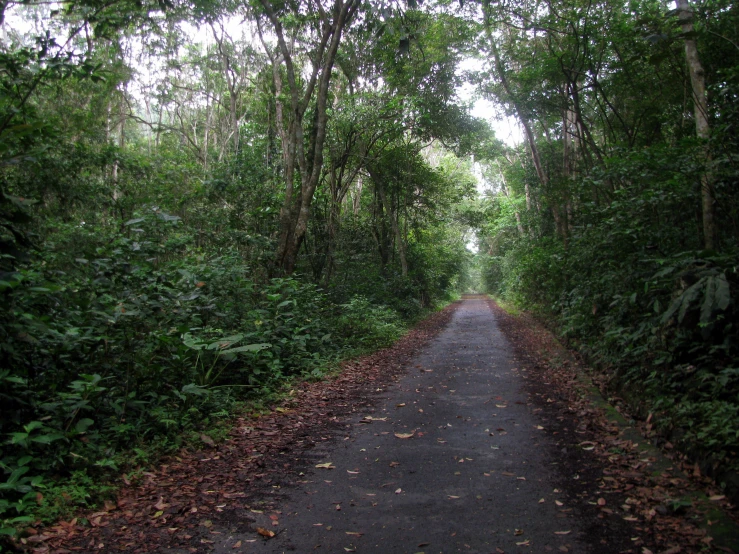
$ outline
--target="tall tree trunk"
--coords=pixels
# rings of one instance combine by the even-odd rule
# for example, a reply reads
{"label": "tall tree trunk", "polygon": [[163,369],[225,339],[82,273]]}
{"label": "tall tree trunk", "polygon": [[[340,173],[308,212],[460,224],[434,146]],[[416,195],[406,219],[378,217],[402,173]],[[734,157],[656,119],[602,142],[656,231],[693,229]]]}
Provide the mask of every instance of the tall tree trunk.
{"label": "tall tree trunk", "polygon": [[[334,0],[331,12],[327,14],[319,3],[309,6],[321,20],[321,35],[315,51],[310,56],[312,66],[310,76],[301,75],[301,68],[295,66],[292,49],[286,42],[282,22],[270,0],[259,0],[278,42],[279,58],[272,57],[273,71],[276,87],[281,83],[280,66],[284,63],[289,99],[289,114],[283,114],[283,125],[278,125],[282,140],[283,157],[286,163],[285,177],[286,193],[280,215],[280,235],[274,265],[288,275],[293,273],[296,267],[298,253],[304,239],[310,216],[310,208],[315,191],[319,183],[323,164],[323,148],[326,136],[328,91],[332,72],[343,30],[350,23],[360,4],[360,0]],[[306,125],[304,117],[314,98],[313,120]],[[293,185],[296,168],[300,182],[298,191]],[[307,149],[304,131],[304,125],[309,131]],[[270,51],[265,44],[260,29],[260,37],[269,56]],[[276,103],[281,105],[282,101],[277,95]]]}
{"label": "tall tree trunk", "polygon": [[[710,162],[710,155],[707,142],[710,137],[711,128],[708,118],[708,109],[705,82],[705,73],[700,61],[696,43],[692,37],[693,29],[693,12],[687,0],[676,0],[676,7],[679,12],[679,18],[684,35],[685,54],[691,82],[696,130],[697,137],[706,142],[705,149],[705,156],[706,162]],[[715,249],[717,236],[715,221],[715,200],[711,172],[707,170],[703,174],[701,181],[702,216],[703,224],[704,248],[710,250]]]}
{"label": "tall tree trunk", "polygon": [[368,168],[371,177],[385,211],[389,217],[393,234],[396,241],[402,276],[407,278],[408,272],[408,266],[406,252],[406,243],[399,224],[399,209],[393,205],[393,199],[388,200],[386,193],[383,179],[378,173]]}
{"label": "tall tree trunk", "polygon": [[[546,189],[549,182],[548,177],[543,168],[533,132],[529,121],[527,117],[523,112],[513,93],[509,83],[493,36],[488,27],[487,29],[489,42],[494,59],[497,72],[506,93],[514,107],[518,119],[523,127],[536,173],[543,188]],[[527,209],[530,209],[530,192],[527,196]]]}
{"label": "tall tree trunk", "polygon": [[[520,212],[516,209],[514,213],[515,218],[518,231],[520,236],[525,236],[525,231],[522,222]],[[502,171],[500,171],[500,175],[502,186],[502,190],[505,196],[510,199],[511,198],[505,178],[505,177]],[[528,200],[527,203],[528,206]]]}

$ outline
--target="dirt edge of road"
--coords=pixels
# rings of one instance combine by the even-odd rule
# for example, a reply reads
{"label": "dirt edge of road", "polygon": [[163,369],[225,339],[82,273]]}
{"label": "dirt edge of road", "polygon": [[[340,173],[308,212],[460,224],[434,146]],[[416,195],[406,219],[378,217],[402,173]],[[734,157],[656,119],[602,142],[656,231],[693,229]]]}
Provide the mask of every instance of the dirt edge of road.
{"label": "dirt edge of road", "polygon": [[311,451],[314,446],[331,440],[344,429],[343,419],[358,411],[371,413],[380,393],[398,380],[411,357],[448,325],[460,303],[456,302],[427,317],[392,346],[369,355],[345,362],[338,376],[321,381],[297,383],[286,398],[268,414],[257,417],[244,416],[235,419],[228,439],[203,450],[184,451],[161,461],[159,467],[142,472],[137,481],[122,475],[117,499],[106,502],[105,506],[52,526],[29,526],[16,546],[18,550],[40,554],[65,554],[71,552],[120,552],[184,554],[211,551],[218,535],[236,528],[251,531],[257,540],[268,539],[272,529],[256,529],[254,514],[277,504],[283,495],[282,489],[294,484],[301,470],[313,466]]}
{"label": "dirt edge of road", "polygon": [[[527,313],[511,315],[489,298],[488,304],[496,315],[501,329],[515,347],[529,394],[537,409],[550,423],[546,432],[553,433],[560,445],[573,482],[562,484],[591,507],[588,519],[623,519],[632,524],[634,551],[643,554],[680,554],[692,552],[739,552],[739,512],[724,497],[716,485],[680,459],[678,454],[654,448],[643,434],[644,428],[619,406],[613,406],[606,401],[596,383],[604,382],[592,369],[584,366],[573,353],[567,350],[545,326]],[[575,425],[566,425],[574,419]]]}

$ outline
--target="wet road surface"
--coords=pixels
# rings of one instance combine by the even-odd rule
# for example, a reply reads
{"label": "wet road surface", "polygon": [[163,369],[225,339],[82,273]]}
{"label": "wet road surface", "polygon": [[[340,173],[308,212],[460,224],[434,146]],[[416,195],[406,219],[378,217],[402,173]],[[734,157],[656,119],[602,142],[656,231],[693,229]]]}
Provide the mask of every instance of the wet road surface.
{"label": "wet road surface", "polygon": [[587,537],[555,483],[562,480],[553,439],[545,434],[523,388],[523,381],[510,344],[499,330],[493,314],[483,298],[471,298],[461,303],[448,327],[409,364],[407,374],[383,393],[375,409],[346,421],[345,432],[315,448],[316,465],[331,465],[306,471],[297,487],[286,490],[286,501],[279,507],[279,525],[272,525],[275,513],[254,514],[258,525],[278,533],[273,539],[254,541],[254,535],[227,534],[215,545],[217,552],[258,552],[393,553],[602,552],[602,548],[589,547],[598,537]]}

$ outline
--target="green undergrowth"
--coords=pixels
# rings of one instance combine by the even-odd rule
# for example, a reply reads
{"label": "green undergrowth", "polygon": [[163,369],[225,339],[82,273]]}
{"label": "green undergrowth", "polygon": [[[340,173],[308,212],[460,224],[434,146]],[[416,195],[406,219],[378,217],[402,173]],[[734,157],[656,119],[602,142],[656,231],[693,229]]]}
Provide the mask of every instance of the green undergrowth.
{"label": "green undergrowth", "polygon": [[493,295],[489,295],[497,305],[507,313],[507,314],[515,316],[519,315],[522,311],[512,302],[508,301],[503,298],[499,296]]}
{"label": "green undergrowth", "polygon": [[[659,477],[667,470],[672,471],[671,475],[684,475],[679,469],[675,469],[674,461],[663,454],[660,449],[647,440],[634,425],[634,419],[628,419],[612,404],[610,399],[606,399],[587,373],[579,373],[576,378],[583,388],[583,395],[597,408],[602,410],[609,421],[618,425],[622,437],[637,446],[643,457],[650,459],[651,474],[655,477]],[[688,507],[695,507],[696,509],[691,517],[696,519],[695,523],[706,530],[713,539],[714,545],[735,550],[739,547],[739,527],[725,511],[717,507],[714,502],[703,492],[693,491],[674,498],[666,503],[667,509],[674,513],[680,513]],[[546,361],[553,366],[561,364],[561,357],[555,354]],[[612,448],[612,453],[623,453],[619,448]],[[640,395],[640,401],[644,401]]]}
{"label": "green undergrowth", "polygon": [[162,455],[199,442],[203,433],[216,441],[226,433],[232,415],[259,410],[278,400],[292,381],[320,379],[337,371],[341,360],[391,345],[427,310],[398,296],[389,296],[388,305],[354,291],[340,296],[296,277],[266,278],[254,272],[238,249],[184,250],[175,239],[185,231],[177,217],[156,211],[126,222],[121,233],[77,227],[55,235],[56,244],[48,243],[35,256],[0,278],[0,405],[0,470],[0,534],[13,535],[16,529],[40,519],[47,522],[69,515],[76,507],[92,505],[112,495],[111,479],[125,472],[132,478]]}
{"label": "green undergrowth", "polygon": [[[529,303],[513,294],[508,302],[531,310],[548,321],[566,344],[582,353],[589,362],[609,375],[611,389],[629,402],[632,413],[645,418],[650,414],[658,432],[699,463],[705,472],[715,477],[721,486],[730,486],[730,474],[739,471],[739,364],[736,300],[739,290],[739,275],[734,252],[725,255],[703,252],[684,252],[671,257],[651,258],[641,257],[620,269],[610,266],[605,273],[586,283],[571,282],[566,290],[548,306],[541,302]],[[577,260],[577,253],[570,251],[556,261],[547,260],[547,264],[558,264],[563,272],[584,272],[583,266],[596,261],[589,255]]]}
{"label": "green undergrowth", "polygon": [[[387,308],[369,306],[366,299],[359,297],[340,307],[343,311],[334,324],[342,327],[345,341],[331,343],[337,350],[312,356],[303,368],[292,368],[277,376],[273,375],[255,387],[229,386],[221,381],[219,364],[228,365],[226,359],[215,365],[217,375],[209,382],[196,385],[203,393],[190,400],[184,391],[193,388],[193,383],[182,385],[180,390],[185,398],[167,405],[170,424],[136,422],[136,429],[146,438],[125,440],[116,436],[118,429],[112,416],[107,421],[99,412],[107,406],[90,395],[79,417],[95,412],[95,418],[84,431],[68,432],[53,429],[54,421],[43,415],[43,428],[28,424],[31,440],[25,440],[16,432],[3,448],[3,468],[13,471],[2,489],[4,497],[0,504],[3,510],[2,533],[11,537],[28,524],[39,522],[48,524],[73,517],[81,509],[95,507],[115,497],[121,474],[130,482],[134,482],[155,465],[161,457],[183,449],[198,449],[227,439],[235,416],[257,417],[272,412],[272,406],[288,397],[297,381],[330,379],[340,373],[341,361],[363,355],[391,345],[416,321],[422,318],[423,313],[410,322],[405,322]],[[43,465],[50,447],[55,447],[57,464],[51,473],[49,464]],[[10,445],[22,445],[24,457],[14,457]],[[56,432],[63,436],[46,440],[44,435]],[[165,389],[176,391],[176,384],[169,382]],[[195,364],[196,375],[202,375],[202,368]],[[99,383],[103,380],[95,375],[93,382]],[[96,440],[97,446],[90,445],[90,439]],[[106,457],[95,459],[96,452]],[[101,428],[93,433],[95,425]],[[84,457],[76,452],[86,452]]]}
{"label": "green undergrowth", "polygon": [[[491,293],[516,307],[532,311],[547,322],[568,346],[578,350],[590,363],[609,375],[611,389],[629,401],[632,413],[645,418],[650,414],[658,431],[696,461],[723,486],[731,488],[731,476],[739,469],[739,249],[727,234],[720,251],[701,250],[701,236],[685,221],[700,202],[698,167],[690,150],[665,148],[620,154],[574,184],[574,192],[582,203],[565,242],[555,235],[534,233],[510,240],[497,255],[487,257],[485,275]],[[593,202],[588,196],[594,183],[608,183],[614,188],[608,202]],[[734,181],[735,174],[716,175],[718,195],[728,203],[734,193],[723,184]],[[546,230],[546,219],[536,223]]]}

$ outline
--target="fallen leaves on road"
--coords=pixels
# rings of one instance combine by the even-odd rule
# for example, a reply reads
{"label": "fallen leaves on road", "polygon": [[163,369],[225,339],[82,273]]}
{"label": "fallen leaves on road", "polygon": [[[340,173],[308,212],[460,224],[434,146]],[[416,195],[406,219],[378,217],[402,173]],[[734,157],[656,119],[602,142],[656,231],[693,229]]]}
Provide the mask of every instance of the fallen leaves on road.
{"label": "fallen leaves on road", "polygon": [[[259,514],[270,508],[275,485],[299,482],[304,471],[316,464],[304,455],[314,446],[326,440],[338,426],[340,418],[357,417],[356,412],[370,409],[383,389],[403,374],[403,365],[450,321],[456,307],[452,305],[428,318],[391,347],[361,358],[345,362],[338,377],[323,381],[298,383],[272,412],[234,417],[232,430],[224,442],[217,442],[205,434],[199,438],[206,450],[182,450],[162,460],[157,468],[121,476],[122,485],[115,502],[107,501],[104,513],[98,509],[79,514],[79,518],[46,527],[33,525],[29,528],[44,539],[37,545],[45,551],[88,551],[103,543],[105,552],[136,550],[141,553],[154,553],[168,550],[199,551],[207,544],[212,544],[218,530],[236,520],[252,526]],[[388,417],[362,416],[361,423],[386,422]],[[213,522],[213,527],[203,527],[198,524],[204,517]],[[89,526],[81,524],[82,517],[90,522]],[[266,498],[267,505],[259,504]]]}
{"label": "fallen leaves on road", "polygon": [[415,435],[415,431],[414,431],[410,433],[394,433],[395,437],[399,438],[400,439],[407,439],[412,437]]}
{"label": "fallen leaves on road", "polygon": [[[578,504],[569,502],[580,518],[588,518],[590,525],[603,526],[598,520],[607,519],[614,530],[617,520],[624,527],[608,540],[612,547],[635,553],[663,552],[687,554],[702,552],[708,547],[716,548],[709,530],[700,528],[697,524],[704,516],[696,502],[680,503],[675,500],[704,491],[710,501],[724,508],[728,500],[694,463],[688,464],[675,453],[673,445],[666,441],[664,454],[672,459],[672,467],[657,470],[654,457],[638,443],[651,441],[632,433],[627,426],[619,426],[608,413],[591,402],[593,392],[584,378],[586,370],[574,356],[562,346],[552,334],[527,313],[511,317],[491,301],[489,305],[496,314],[501,330],[515,346],[517,358],[525,371],[526,387],[538,418],[545,422],[541,425],[563,455],[560,464],[571,469],[572,478],[562,483],[569,497],[590,496],[599,509],[585,512],[578,509]],[[614,393],[607,388],[609,376],[591,373],[594,384],[599,386],[604,397],[612,397]],[[653,415],[643,423],[636,423],[643,433],[654,438]],[[618,401],[615,408],[628,420],[633,418]],[[737,512],[724,512],[736,520]],[[556,506],[563,508],[564,502],[555,500]],[[619,547],[612,543],[616,538],[621,541]],[[568,548],[561,546],[560,551],[567,552]],[[710,508],[703,502],[703,510]]]}
{"label": "fallen leaves on road", "polygon": [[264,528],[258,527],[256,530],[258,534],[266,538],[272,538],[277,535],[276,534],[276,533],[270,530]]}

